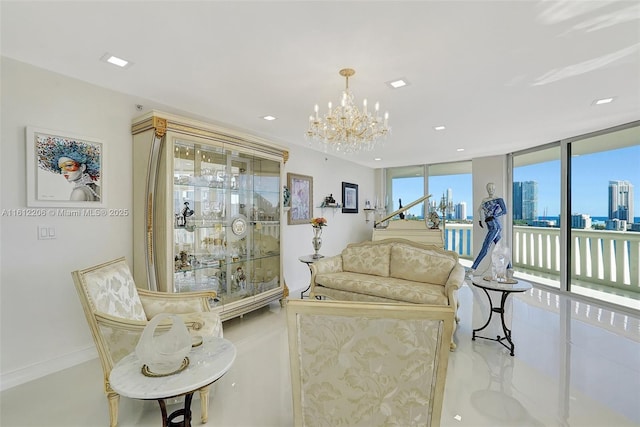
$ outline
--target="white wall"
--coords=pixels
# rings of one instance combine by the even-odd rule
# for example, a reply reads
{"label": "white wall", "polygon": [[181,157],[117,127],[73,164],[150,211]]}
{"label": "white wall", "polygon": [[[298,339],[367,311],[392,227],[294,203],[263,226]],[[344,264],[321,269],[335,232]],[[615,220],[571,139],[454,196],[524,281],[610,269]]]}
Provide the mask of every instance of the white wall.
{"label": "white wall", "polygon": [[[134,100],[130,97],[67,78],[2,57],[1,72],[2,91],[1,110],[1,170],[2,182],[0,227],[1,231],[0,286],[0,337],[2,385],[3,389],[48,372],[66,367],[95,355],[93,343],[69,272],[121,256],[132,257],[132,217],[57,217],[52,214],[38,217],[9,216],[8,210],[20,211],[26,207],[25,126],[29,125],[101,139],[105,146],[103,191],[110,208],[131,208],[131,143],[130,122],[135,112]],[[55,228],[57,238],[53,240],[37,240],[37,225],[44,225]]]}
{"label": "white wall", "polygon": [[[122,256],[132,261],[132,216],[94,218],[44,216],[40,217],[8,216],[10,210],[20,211],[26,207],[25,127],[29,125],[101,139],[105,145],[104,181],[103,186],[108,208],[132,209],[131,119],[142,114],[134,108],[136,104],[145,104],[145,110],[154,109],[177,113],[171,107],[104,89],[2,57],[0,80],[1,89],[0,210],[6,213],[0,217],[0,389],[5,389],[95,357],[94,345],[69,272]],[[290,146],[290,157],[284,171],[314,176],[314,206],[318,206],[324,197],[330,193],[339,201],[342,181],[359,184],[361,210],[365,199],[373,197],[373,170],[358,166],[345,160],[297,146]],[[312,253],[310,225],[284,225],[283,230],[284,277],[295,298],[309,284],[309,270],[297,260],[299,256]],[[328,255],[338,253],[347,243],[369,239],[372,223],[366,223],[364,213],[350,214],[316,208],[314,215],[328,218],[328,227],[324,229],[322,253]],[[54,226],[57,236],[55,240],[37,240],[37,225]]]}

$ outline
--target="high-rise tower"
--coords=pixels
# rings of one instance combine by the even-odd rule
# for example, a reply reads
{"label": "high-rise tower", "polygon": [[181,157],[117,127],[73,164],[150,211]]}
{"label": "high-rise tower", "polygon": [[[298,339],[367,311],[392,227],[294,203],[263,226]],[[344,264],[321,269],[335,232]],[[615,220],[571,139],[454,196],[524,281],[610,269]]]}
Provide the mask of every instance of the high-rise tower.
{"label": "high-rise tower", "polygon": [[634,223],[633,190],[633,185],[628,181],[613,181],[613,180],[609,182],[609,208],[608,219],[614,219],[625,220],[629,223]]}
{"label": "high-rise tower", "polygon": [[522,210],[522,182],[513,182],[512,203],[512,216],[514,220],[519,220],[523,219]]}
{"label": "high-rise tower", "polygon": [[454,213],[455,219],[466,220],[467,218],[467,207],[466,202],[462,201],[454,206],[455,215]]}
{"label": "high-rise tower", "polygon": [[534,220],[538,219],[537,205],[538,183],[535,181],[526,181],[524,182],[513,182],[513,201],[512,205],[513,213],[513,219]]}

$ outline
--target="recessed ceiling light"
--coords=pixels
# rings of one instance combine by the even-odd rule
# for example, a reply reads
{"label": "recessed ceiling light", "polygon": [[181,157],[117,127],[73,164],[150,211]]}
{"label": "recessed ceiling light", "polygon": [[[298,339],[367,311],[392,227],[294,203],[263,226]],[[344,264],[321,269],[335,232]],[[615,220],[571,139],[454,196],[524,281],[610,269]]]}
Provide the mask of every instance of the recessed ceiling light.
{"label": "recessed ceiling light", "polygon": [[457,148],[456,151],[458,152],[462,152],[466,150],[463,148]]}
{"label": "recessed ceiling light", "polygon": [[111,53],[105,53],[100,59],[103,61],[122,68],[126,68],[132,65],[132,63],[131,62],[126,60],[110,54]]}
{"label": "recessed ceiling light", "polygon": [[381,161],[382,159],[378,157],[374,158],[374,161]]}
{"label": "recessed ceiling light", "polygon": [[387,83],[391,88],[396,89],[406,86],[409,84],[407,80],[403,78],[398,79],[387,82]]}
{"label": "recessed ceiling light", "polygon": [[269,115],[265,115],[267,116],[263,116],[262,119],[269,121],[277,120],[276,119],[276,117]]}
{"label": "recessed ceiling light", "polygon": [[447,129],[446,128],[445,126],[442,125],[434,127],[434,130],[438,131],[443,130]]}
{"label": "recessed ceiling light", "polygon": [[596,105],[600,105],[609,103],[613,102],[614,98],[602,98],[604,99],[599,99],[594,101],[593,104]]}
{"label": "recessed ceiling light", "polygon": [[121,67],[125,67],[128,63],[129,62],[125,60],[114,56],[112,56],[108,58],[107,61],[108,62],[117,66]]}

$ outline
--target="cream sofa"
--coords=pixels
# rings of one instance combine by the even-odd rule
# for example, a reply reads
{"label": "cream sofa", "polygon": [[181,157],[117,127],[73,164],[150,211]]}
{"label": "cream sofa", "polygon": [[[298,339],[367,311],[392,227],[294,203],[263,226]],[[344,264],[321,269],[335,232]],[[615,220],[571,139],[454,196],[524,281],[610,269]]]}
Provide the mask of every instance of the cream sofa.
{"label": "cream sofa", "polygon": [[[312,274],[311,279],[310,297],[325,297],[332,300],[397,303],[407,303],[452,306],[456,311],[458,306],[457,291],[464,282],[465,274],[464,268],[458,261],[458,256],[455,252],[444,250],[432,245],[424,245],[404,239],[387,239],[348,245],[340,255],[321,259],[310,265]],[[451,349],[456,348],[452,340]]]}

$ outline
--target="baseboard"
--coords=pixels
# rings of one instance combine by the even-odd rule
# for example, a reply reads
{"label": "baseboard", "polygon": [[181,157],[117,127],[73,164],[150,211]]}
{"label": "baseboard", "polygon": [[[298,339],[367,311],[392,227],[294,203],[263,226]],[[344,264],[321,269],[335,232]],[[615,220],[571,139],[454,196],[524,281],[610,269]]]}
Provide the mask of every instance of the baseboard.
{"label": "baseboard", "polygon": [[93,345],[84,349],[55,358],[31,365],[6,373],[0,374],[0,391],[2,391],[54,373],[93,359],[98,358],[97,351]]}

